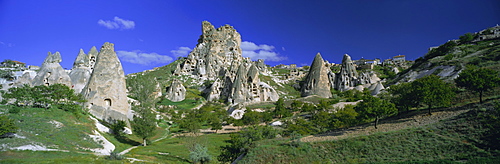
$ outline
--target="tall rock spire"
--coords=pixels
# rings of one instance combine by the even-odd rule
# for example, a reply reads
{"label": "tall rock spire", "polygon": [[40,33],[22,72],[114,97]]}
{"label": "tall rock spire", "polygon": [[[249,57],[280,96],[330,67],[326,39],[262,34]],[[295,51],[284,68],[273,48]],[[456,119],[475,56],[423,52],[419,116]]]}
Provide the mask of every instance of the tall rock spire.
{"label": "tall rock spire", "polygon": [[41,66],[40,71],[39,71],[34,79],[32,84],[35,86],[42,85],[50,85],[58,83],[61,84],[68,86],[71,86],[71,80],[69,76],[59,63],[63,61],[59,52],[54,53],[48,52],[48,54]]}
{"label": "tall rock spire", "polygon": [[81,48],[80,51],[77,57],[74,62],[73,67],[69,75],[71,79],[72,86],[76,93],[81,93],[82,89],[86,86],[91,75],[90,59],[88,54],[87,56]]}
{"label": "tall rock spire", "polygon": [[317,95],[321,97],[328,98],[332,96],[330,89],[331,89],[333,79],[330,79],[331,72],[329,68],[325,66],[324,60],[323,59],[320,53],[318,53],[315,57],[313,61],[309,70],[309,72],[306,77],[305,82],[301,89],[301,96]]}
{"label": "tall rock spire", "polygon": [[341,91],[345,91],[351,89],[359,83],[358,76],[359,76],[353,63],[350,56],[346,53],[343,58],[340,71],[336,77],[337,78],[335,82],[335,88]]}
{"label": "tall rock spire", "polygon": [[[95,65],[87,86],[83,89],[82,93],[87,100],[88,100],[85,105],[90,109],[89,112],[98,118],[104,120],[112,119],[117,120],[127,120],[131,115],[130,107],[128,103],[124,72],[121,64],[114,50],[114,44],[106,42],[102,47],[98,55],[97,54]],[[91,54],[92,50],[88,53]]]}

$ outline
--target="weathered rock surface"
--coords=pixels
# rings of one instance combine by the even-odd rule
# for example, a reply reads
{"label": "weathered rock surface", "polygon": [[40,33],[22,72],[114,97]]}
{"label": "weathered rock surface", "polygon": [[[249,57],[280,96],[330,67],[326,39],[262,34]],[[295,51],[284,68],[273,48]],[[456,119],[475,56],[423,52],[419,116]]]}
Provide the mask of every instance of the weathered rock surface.
{"label": "weathered rock surface", "polygon": [[172,82],[171,86],[168,89],[166,93],[165,98],[166,98],[174,102],[178,102],[184,100],[186,95],[186,89],[180,81],[176,79],[175,78]]}
{"label": "weathered rock surface", "polygon": [[[114,44],[106,42],[101,48],[100,52],[95,57],[95,65],[87,86],[83,89],[82,93],[88,101],[84,105],[91,110],[88,111],[98,118],[104,120],[109,120],[109,118],[117,120],[128,120],[131,116],[131,111],[128,102],[124,72],[121,63],[117,57],[114,48]],[[91,49],[90,55],[93,53]],[[92,57],[91,60],[92,65]]]}
{"label": "weathered rock surface", "polygon": [[263,60],[253,62],[248,58],[242,57],[240,48],[241,42],[241,36],[232,26],[226,25],[215,29],[213,25],[206,21],[202,22],[202,34],[199,39],[197,45],[182,64],[178,65],[173,75],[189,75],[193,78],[198,79],[200,83],[209,80],[214,82],[205,91],[208,101],[222,99],[234,104],[247,102],[274,101],[278,100],[278,94],[273,88],[265,83],[260,81],[259,74],[268,72]]}
{"label": "weathered rock surface", "polygon": [[349,55],[345,54],[342,61],[340,72],[337,74],[335,84],[335,88],[341,91],[351,90],[353,86],[354,88],[358,83],[358,76],[359,76],[353,63],[352,62],[351,58]]}
{"label": "weathered rock surface", "polygon": [[[91,75],[92,68],[90,66],[90,60],[89,56],[84,53],[82,49],[80,49],[80,51],[73,65],[73,67],[69,75],[71,79],[72,87],[75,91],[77,93],[81,93],[82,89],[86,86]],[[95,47],[92,48],[95,49]]]}
{"label": "weathered rock surface", "polygon": [[328,98],[330,98],[332,95],[330,90],[334,79],[329,79],[333,77],[335,77],[334,76],[329,68],[325,66],[325,63],[319,52],[315,57],[313,61],[309,70],[309,72],[306,77],[305,82],[301,89],[301,94],[302,96],[317,95],[321,97]]}
{"label": "weathered rock surface", "polygon": [[219,75],[225,75],[225,70],[234,62],[241,63],[244,59],[241,55],[242,52],[240,48],[241,42],[241,36],[232,26],[226,25],[219,28],[215,29],[213,25],[207,21],[202,22],[202,34],[198,40],[198,44],[183,63],[179,67],[181,68],[174,73],[186,75],[193,75],[203,79],[215,80]]}
{"label": "weathered rock surface", "polygon": [[61,56],[59,52],[54,53],[48,52],[48,54],[35,78],[33,80],[32,86],[45,85],[50,85],[58,83],[61,84],[68,86],[71,86],[71,80],[68,74],[61,66],[59,63],[62,61]]}

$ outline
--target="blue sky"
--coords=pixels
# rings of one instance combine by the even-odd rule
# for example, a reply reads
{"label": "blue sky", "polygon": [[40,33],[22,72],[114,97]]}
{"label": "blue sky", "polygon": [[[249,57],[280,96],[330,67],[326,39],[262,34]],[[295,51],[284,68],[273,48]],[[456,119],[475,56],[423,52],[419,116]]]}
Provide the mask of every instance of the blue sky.
{"label": "blue sky", "polygon": [[65,1],[47,0],[43,1],[37,0],[28,1],[22,0],[0,0],[0,60],[7,59],[17,60],[32,65],[41,65],[48,51],[61,53],[63,60],[61,64],[64,68],[70,69],[80,49],[88,52],[92,46],[100,47],[104,42],[113,42],[126,74],[138,72],[167,64],[181,56],[185,56],[196,46],[198,38],[201,34],[201,22],[207,20],[217,27],[227,24],[232,25],[242,36],[244,56],[250,56],[254,60],[263,57],[268,65],[287,64],[307,65],[311,63],[316,53],[320,52],[326,60],[340,64],[343,54],[348,53],[353,59],[366,58],[388,58],[401,54],[412,60],[424,55],[429,47],[440,45],[451,39],[455,39],[467,32],[474,32],[500,24],[500,1],[496,0],[428,0],[346,1],[314,1],[214,0],[194,1],[190,0],[174,1],[170,0],[116,1],[69,0]]}

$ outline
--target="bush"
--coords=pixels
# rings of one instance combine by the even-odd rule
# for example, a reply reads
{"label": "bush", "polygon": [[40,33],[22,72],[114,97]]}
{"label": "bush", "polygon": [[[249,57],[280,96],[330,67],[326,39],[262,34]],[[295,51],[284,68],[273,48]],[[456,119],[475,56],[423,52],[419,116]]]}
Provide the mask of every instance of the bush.
{"label": "bush", "polygon": [[8,112],[14,114],[16,114],[20,112],[20,107],[14,106],[12,106],[9,110]]}
{"label": "bush", "polygon": [[208,163],[211,161],[212,157],[208,154],[208,150],[206,146],[203,146],[199,144],[195,144],[194,148],[195,149],[190,151],[189,156],[190,160],[194,163],[198,163],[198,162],[203,164],[204,163]]}
{"label": "bush", "polygon": [[118,153],[120,152],[114,151],[110,153],[110,155],[105,159],[112,160],[121,160],[125,158],[120,154]]}
{"label": "bush", "polygon": [[5,134],[8,133],[13,133],[17,132],[18,127],[15,125],[14,120],[9,119],[7,116],[0,116],[0,136]]}
{"label": "bush", "polygon": [[460,41],[462,44],[465,43],[472,41],[475,37],[476,35],[471,33],[467,33],[459,37]]}

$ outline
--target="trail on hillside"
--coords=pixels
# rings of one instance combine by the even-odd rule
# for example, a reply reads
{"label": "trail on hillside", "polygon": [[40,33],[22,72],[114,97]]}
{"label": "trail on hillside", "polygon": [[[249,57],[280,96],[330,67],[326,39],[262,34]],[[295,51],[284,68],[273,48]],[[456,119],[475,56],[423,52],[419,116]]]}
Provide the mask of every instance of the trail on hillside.
{"label": "trail on hillside", "polygon": [[373,123],[352,127],[345,129],[339,129],[334,131],[321,134],[306,136],[301,139],[302,142],[316,142],[336,140],[365,135],[368,135],[379,132],[386,132],[399,130],[408,128],[412,128],[426,125],[438,122],[446,119],[451,118],[471,110],[470,105],[465,105],[467,106],[438,109],[432,112],[432,115],[428,115],[427,110],[414,111],[407,113],[402,114],[398,116],[379,121],[379,124],[377,125],[378,129],[375,129]]}

